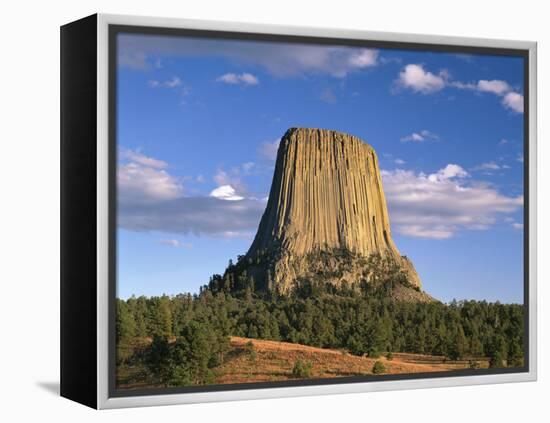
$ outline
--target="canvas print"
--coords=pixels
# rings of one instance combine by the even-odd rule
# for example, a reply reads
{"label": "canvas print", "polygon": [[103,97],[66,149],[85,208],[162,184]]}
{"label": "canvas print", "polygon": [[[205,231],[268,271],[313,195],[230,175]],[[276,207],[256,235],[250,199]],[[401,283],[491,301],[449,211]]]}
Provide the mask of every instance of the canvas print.
{"label": "canvas print", "polygon": [[524,57],[506,54],[336,43],[308,40],[246,39],[208,34],[147,34],[129,31],[116,34],[116,114],[116,214],[115,387],[122,390],[289,384],[317,381],[377,381],[391,376],[426,377],[496,373],[525,366],[524,243]]}

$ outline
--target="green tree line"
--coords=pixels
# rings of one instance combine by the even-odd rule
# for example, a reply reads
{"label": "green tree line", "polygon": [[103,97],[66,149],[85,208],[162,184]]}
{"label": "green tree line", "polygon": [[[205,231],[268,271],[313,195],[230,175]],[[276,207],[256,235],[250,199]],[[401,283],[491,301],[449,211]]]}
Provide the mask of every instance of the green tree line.
{"label": "green tree line", "polygon": [[141,339],[151,339],[152,344],[143,359],[153,373],[160,375],[164,384],[173,385],[209,383],[212,379],[212,370],[222,362],[224,353],[227,349],[229,336],[235,336],[291,342],[319,347],[344,349],[353,354],[375,357],[390,352],[420,353],[443,356],[453,360],[474,357],[489,357],[492,367],[521,366],[523,362],[523,305],[491,303],[483,301],[454,301],[449,304],[439,303],[410,303],[393,301],[381,292],[368,292],[344,288],[329,292],[305,285],[292,295],[278,296],[256,293],[246,290],[240,294],[213,292],[207,288],[197,295],[183,294],[175,296],[143,297],[116,300],[117,362],[121,363],[135,359],[135,341]]}

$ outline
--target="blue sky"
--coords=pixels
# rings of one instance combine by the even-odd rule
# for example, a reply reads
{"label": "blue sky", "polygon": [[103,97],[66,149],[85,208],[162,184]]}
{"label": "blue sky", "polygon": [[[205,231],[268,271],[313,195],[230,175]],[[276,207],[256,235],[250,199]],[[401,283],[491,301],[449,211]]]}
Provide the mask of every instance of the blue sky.
{"label": "blue sky", "polygon": [[122,34],[118,36],[117,93],[118,187],[118,297],[196,292],[213,273],[223,273],[229,259],[246,252],[255,233],[270,187],[278,140],[289,127],[318,127],[348,132],[371,144],[378,153],[394,239],[401,253],[412,259],[427,291],[440,300],[471,299],[507,302],[523,302],[523,91],[523,65],[522,58],[498,56],[241,41]]}

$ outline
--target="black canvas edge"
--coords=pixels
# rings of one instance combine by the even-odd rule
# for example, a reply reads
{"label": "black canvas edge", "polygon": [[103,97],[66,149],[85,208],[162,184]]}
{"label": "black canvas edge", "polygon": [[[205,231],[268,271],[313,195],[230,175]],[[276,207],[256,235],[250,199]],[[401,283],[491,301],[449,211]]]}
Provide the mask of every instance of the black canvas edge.
{"label": "black canvas edge", "polygon": [[60,147],[61,153],[60,180],[61,201],[60,206],[60,377],[60,392],[61,396],[93,408],[97,407],[97,186],[97,15],[92,15],[60,27],[60,104]]}
{"label": "black canvas edge", "polygon": [[[529,50],[516,48],[484,47],[393,41],[374,41],[344,38],[256,33],[163,27],[109,24],[108,28],[109,82],[109,246],[109,353],[108,397],[113,398],[205,392],[260,389],[321,385],[333,385],[396,380],[429,379],[469,376],[528,373],[530,369],[529,364],[529,167],[529,60]],[[243,40],[269,41],[331,45],[347,45],[359,47],[372,47],[405,50],[426,50],[445,53],[462,53],[521,57],[524,62],[524,79],[523,83],[524,105],[524,294],[524,366],[513,368],[445,371],[447,372],[370,376],[360,376],[276,382],[264,382],[184,387],[174,388],[153,388],[125,390],[116,388],[115,343],[115,326],[114,322],[116,293],[116,181],[113,177],[116,172],[116,36],[121,33],[152,35],[180,36]]]}

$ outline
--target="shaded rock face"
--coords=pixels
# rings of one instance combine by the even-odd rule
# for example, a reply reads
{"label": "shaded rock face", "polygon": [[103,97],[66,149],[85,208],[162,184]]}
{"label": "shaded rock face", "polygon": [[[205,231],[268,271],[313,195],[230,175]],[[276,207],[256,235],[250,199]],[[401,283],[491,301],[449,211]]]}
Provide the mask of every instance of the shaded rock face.
{"label": "shaded rock face", "polygon": [[[308,278],[321,272],[325,273],[326,282],[338,285],[344,281],[352,283],[369,276],[364,273],[364,259],[372,255],[377,255],[395,264],[406,276],[411,286],[420,288],[420,280],[411,262],[400,254],[392,239],[389,218],[376,154],[373,148],[358,138],[344,133],[328,130],[304,128],[292,128],[287,131],[281,140],[277,156],[274,176],[266,209],[262,217],[257,234],[246,256],[250,263],[256,263],[247,270],[262,287],[269,288],[275,287],[279,292],[287,292],[301,278]],[[320,270],[320,263],[311,262],[322,251],[331,253],[329,259],[325,258]],[[340,251],[352,252],[352,259],[341,260],[336,253]]]}

